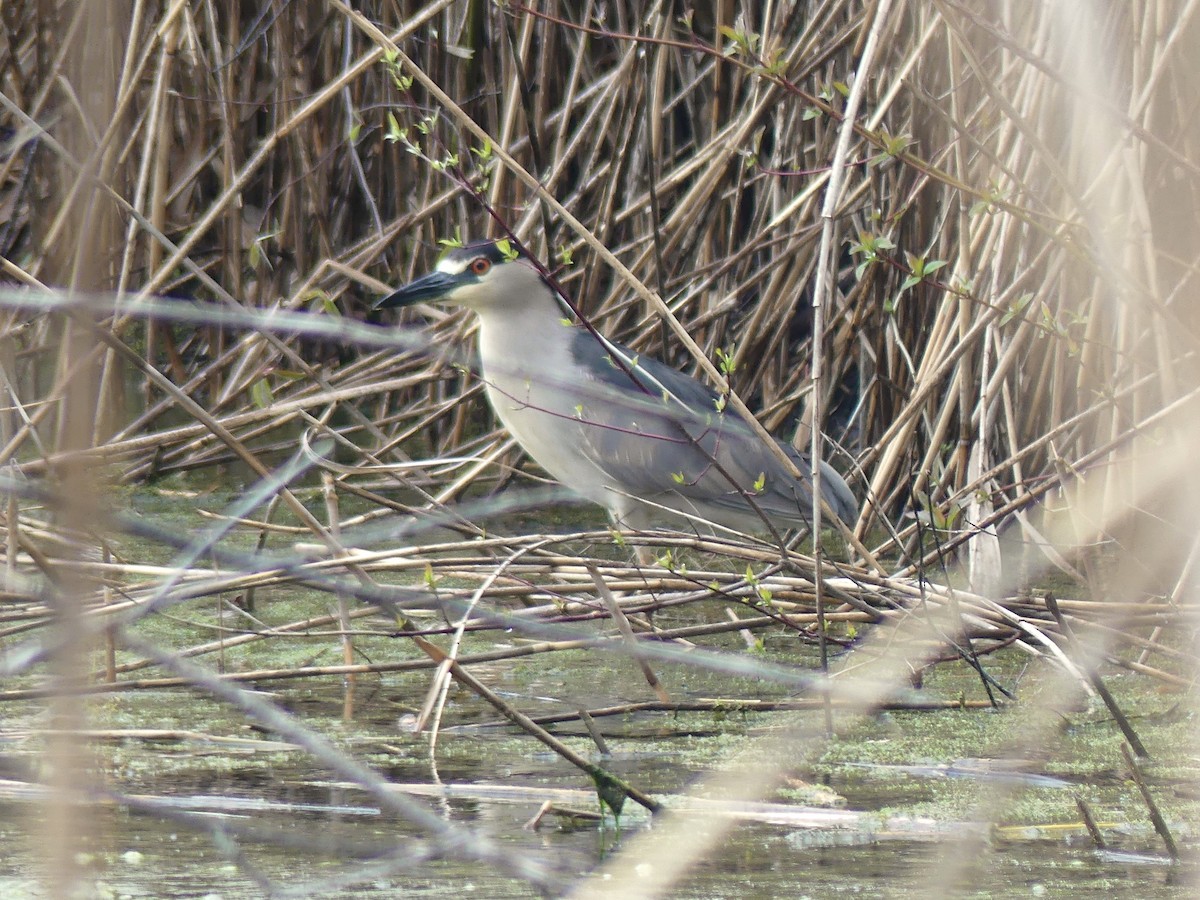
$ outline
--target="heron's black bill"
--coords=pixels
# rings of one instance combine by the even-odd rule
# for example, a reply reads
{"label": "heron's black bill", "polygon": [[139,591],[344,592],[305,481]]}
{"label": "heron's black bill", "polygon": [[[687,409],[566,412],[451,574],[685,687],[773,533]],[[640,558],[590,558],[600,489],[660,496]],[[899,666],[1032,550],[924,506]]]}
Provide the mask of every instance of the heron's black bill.
{"label": "heron's black bill", "polygon": [[455,276],[438,271],[434,271],[415,280],[378,300],[374,305],[374,309],[393,308],[402,308],[422,301],[439,299],[449,292],[455,285],[457,281]]}

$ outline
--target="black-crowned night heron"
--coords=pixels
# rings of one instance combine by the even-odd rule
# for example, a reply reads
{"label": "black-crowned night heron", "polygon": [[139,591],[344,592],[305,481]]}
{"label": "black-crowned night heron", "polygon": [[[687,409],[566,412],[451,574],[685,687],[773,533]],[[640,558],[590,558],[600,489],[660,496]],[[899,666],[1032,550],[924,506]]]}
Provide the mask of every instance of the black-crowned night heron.
{"label": "black-crowned night heron", "polygon": [[[680,515],[700,525],[707,522],[746,532],[765,532],[765,520],[778,531],[807,525],[811,517],[811,482],[795,478],[754,432],[713,392],[695,379],[569,323],[555,293],[532,263],[503,242],[479,242],[449,251],[433,271],[379,300],[375,308],[402,307],[425,300],[467,307],[478,315],[482,379],[490,402],[500,420],[532,458],[566,487],[607,509],[615,525],[640,530],[664,518],[682,526]],[[854,523],[858,504],[845,482],[831,466],[821,462],[822,497],[843,523]],[[808,458],[780,441],[780,445],[802,473],[811,470]]]}

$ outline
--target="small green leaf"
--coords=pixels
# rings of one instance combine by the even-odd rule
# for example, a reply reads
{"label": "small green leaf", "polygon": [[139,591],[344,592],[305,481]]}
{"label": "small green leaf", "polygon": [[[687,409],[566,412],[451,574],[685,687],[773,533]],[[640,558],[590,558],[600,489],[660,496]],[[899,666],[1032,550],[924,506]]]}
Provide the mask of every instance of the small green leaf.
{"label": "small green leaf", "polygon": [[387,122],[387,131],[385,132],[384,139],[389,142],[406,141],[406,132],[401,127],[393,112],[389,111],[386,116]]}
{"label": "small green leaf", "polygon": [[885,132],[880,136],[882,137],[884,153],[890,157],[897,157],[912,143],[912,139],[907,135],[901,135],[893,136]]}
{"label": "small green leaf", "polygon": [[781,77],[785,75],[787,67],[787,61],[785,55],[778,49],[773,51],[762,70],[763,73],[773,77]]}
{"label": "small green leaf", "polygon": [[1001,327],[1013,319],[1022,314],[1032,300],[1034,295],[1030,292],[1026,292],[1019,296],[1010,306],[1001,318],[1000,323]]}
{"label": "small green leaf", "polygon": [[736,369],[736,363],[733,357],[733,347],[727,350],[717,347],[715,352],[718,362],[718,369],[727,377],[731,375]]}
{"label": "small green leaf", "polygon": [[419,131],[424,134],[428,134],[435,129],[439,119],[439,113],[436,111],[426,116],[418,122],[416,126]]}
{"label": "small green leaf", "polygon": [[328,315],[341,317],[341,311],[331,296],[325,291],[319,289],[315,289],[308,294],[310,310],[314,312],[320,311]]}
{"label": "small green leaf", "polygon": [[273,403],[273,395],[269,383],[266,378],[260,378],[251,385],[250,392],[250,397],[253,404],[256,408],[263,409],[269,408]]}
{"label": "small green leaf", "polygon": [[461,234],[461,227],[456,227],[454,237],[438,239],[437,243],[441,246],[447,249],[454,249],[463,247],[464,243]]}
{"label": "small green leaf", "polygon": [[741,36],[736,30],[729,26],[723,25],[718,27],[718,32],[730,42],[727,46],[724,51],[726,55],[732,55],[742,49],[743,43]]}
{"label": "small green leaf", "polygon": [[765,472],[758,475],[758,477],[753,484],[753,489],[754,493],[761,493],[765,487]]}

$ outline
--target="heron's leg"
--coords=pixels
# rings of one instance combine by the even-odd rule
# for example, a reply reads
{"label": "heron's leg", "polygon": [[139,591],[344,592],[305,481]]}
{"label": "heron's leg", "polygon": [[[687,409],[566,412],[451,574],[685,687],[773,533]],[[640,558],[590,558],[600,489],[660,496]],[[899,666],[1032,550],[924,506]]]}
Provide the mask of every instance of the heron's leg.
{"label": "heron's leg", "polygon": [[[645,510],[641,508],[639,503],[623,497],[620,502],[610,507],[608,511],[610,522],[614,529],[621,531],[631,531],[644,533],[651,530],[651,520]],[[635,559],[638,565],[643,567],[651,565],[654,561],[654,555],[651,549],[640,544],[634,550]]]}

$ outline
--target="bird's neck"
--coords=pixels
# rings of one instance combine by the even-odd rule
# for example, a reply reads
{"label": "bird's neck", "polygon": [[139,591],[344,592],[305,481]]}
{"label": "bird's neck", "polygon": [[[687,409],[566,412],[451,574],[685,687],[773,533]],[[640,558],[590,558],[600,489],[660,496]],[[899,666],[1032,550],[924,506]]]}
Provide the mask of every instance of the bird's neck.
{"label": "bird's neck", "polygon": [[562,365],[562,361],[552,358],[562,353],[569,344],[559,332],[570,325],[564,324],[564,314],[553,296],[547,294],[529,298],[518,307],[509,309],[490,309],[479,314],[479,348],[484,371],[500,376],[506,367],[514,374]]}

